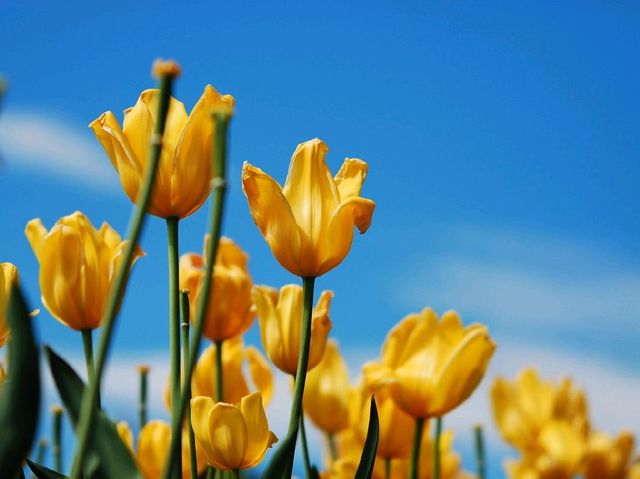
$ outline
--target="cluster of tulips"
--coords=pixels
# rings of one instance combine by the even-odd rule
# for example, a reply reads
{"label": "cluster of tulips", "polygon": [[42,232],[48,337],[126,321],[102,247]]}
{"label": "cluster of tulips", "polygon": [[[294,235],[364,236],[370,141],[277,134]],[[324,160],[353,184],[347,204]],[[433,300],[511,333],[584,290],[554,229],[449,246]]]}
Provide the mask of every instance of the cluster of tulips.
{"label": "cluster of tulips", "polygon": [[[25,460],[37,478],[177,479],[240,478],[241,472],[259,465],[271,447],[269,463],[261,465],[263,479],[291,479],[297,444],[301,449],[305,477],[326,479],[399,478],[461,479],[468,476],[452,448],[453,432],[443,430],[442,417],[466,401],[481,381],[496,347],[484,324],[465,325],[454,310],[438,316],[431,308],[406,316],[390,331],[378,359],[364,364],[361,378],[353,384],[336,341],[329,338],[332,291],[322,291],[314,305],[314,280],[341,264],[351,248],[355,228],[364,234],[371,222],[376,203],[360,196],[368,165],[360,159],[347,159],[334,177],[325,163],[328,146],[318,138],[298,145],[292,157],[284,187],[259,168],[244,162],[241,185],[254,221],[278,262],[302,282],[277,288],[254,285],[248,267],[248,256],[235,241],[220,235],[226,186],[226,141],[235,99],[208,86],[188,115],[183,104],[171,96],[173,81],[181,74],[177,63],[160,61],[153,65],[160,87],[144,91],[134,106],[125,110],[122,127],[112,112],[104,113],[89,125],[118,173],[125,193],[135,203],[125,240],[105,222],[98,230],[81,211],[63,217],[48,230],[38,218],[27,222],[25,234],[40,265],[39,282],[43,307],[57,320],[81,333],[85,353],[87,385],[61,356],[45,345],[44,351],[61,400],[77,435],[69,477],[63,474],[59,441],[62,407],[54,410],[54,470],[43,465],[39,454],[30,455],[39,411],[39,350],[32,331],[32,320],[38,311],[29,309],[20,291],[17,270],[11,263],[3,263],[0,278],[0,346],[9,341],[8,374],[0,368],[0,477],[12,479],[22,475]],[[139,424],[136,441],[130,425],[109,419],[101,405],[101,381],[132,265],[145,254],[137,243],[148,214],[167,221],[169,305],[170,373],[166,396],[171,421],[147,420],[146,391],[148,368],[140,367]],[[522,451],[522,461],[507,465],[511,478],[569,479],[582,470],[588,479],[627,477],[598,471],[630,471],[631,438],[626,434],[615,440],[590,433],[584,397],[565,382],[560,388],[539,381],[535,373],[527,372],[513,384],[500,379],[492,389],[496,420],[506,440]],[[273,396],[274,382],[269,362],[292,378],[292,404],[287,435],[278,439],[270,429],[265,408]],[[210,217],[202,254],[179,254],[179,223],[210,200]],[[325,435],[328,453],[321,472],[311,463],[305,431],[305,416]],[[257,318],[265,357],[257,348],[245,345],[242,336]],[[202,337],[212,343],[201,352]],[[95,350],[93,331],[101,333]]]}

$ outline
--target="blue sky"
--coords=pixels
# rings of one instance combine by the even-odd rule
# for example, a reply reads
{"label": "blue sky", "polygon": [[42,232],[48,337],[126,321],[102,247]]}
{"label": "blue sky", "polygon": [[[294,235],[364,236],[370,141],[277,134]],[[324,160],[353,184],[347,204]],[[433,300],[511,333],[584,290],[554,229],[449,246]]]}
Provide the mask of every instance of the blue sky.
{"label": "blue sky", "polygon": [[[38,303],[37,264],[22,232],[28,219],[40,216],[49,227],[61,216],[80,208],[98,225],[104,220],[124,233],[131,207],[109,162],[86,125],[105,110],[120,111],[134,104],[140,91],[153,85],[149,66],[156,56],[176,58],[184,68],[175,93],[190,109],[207,83],[236,96],[237,108],[231,131],[231,184],[224,231],[248,250],[255,283],[279,285],[296,280],[277,264],[253,224],[239,182],[241,163],[248,160],[283,181],[295,145],[317,136],[329,144],[328,163],[335,173],[345,156],[365,158],[371,168],[362,194],[378,202],[370,231],[355,239],[351,254],[341,266],[318,281],[318,287],[335,290],[333,336],[339,339],[356,375],[360,359],[375,357],[387,330],[404,315],[430,304],[440,311],[458,308],[466,322],[481,321],[488,324],[499,346],[485,387],[450,420],[459,429],[457,444],[471,467],[469,423],[479,420],[491,427],[485,388],[496,373],[513,376],[519,368],[535,361],[550,378],[570,374],[589,391],[595,423],[611,432],[640,423],[635,401],[640,399],[638,343],[640,339],[640,225],[638,221],[640,71],[638,67],[640,8],[632,2],[607,3],[595,1],[565,2],[340,2],[247,2],[240,5],[158,2],[102,3],[98,9],[81,2],[51,3],[5,1],[0,8],[0,40],[5,47],[0,68],[11,88],[0,112],[1,190],[6,201],[0,213],[2,260],[16,262],[33,303]],[[118,328],[113,370],[146,357],[160,358],[166,345],[166,234],[161,220],[149,220],[142,246],[149,255],[137,264]],[[40,338],[69,355],[81,358],[81,340],[43,312],[38,319]],[[200,251],[206,219],[203,211],[182,222],[182,251]],[[498,457],[508,451],[490,430],[494,446],[492,477],[502,477]],[[134,415],[114,399],[114,410],[133,419]],[[158,392],[164,387],[164,372],[155,376]],[[258,343],[257,326],[248,335],[249,342]],[[624,384],[615,397],[602,393]]]}

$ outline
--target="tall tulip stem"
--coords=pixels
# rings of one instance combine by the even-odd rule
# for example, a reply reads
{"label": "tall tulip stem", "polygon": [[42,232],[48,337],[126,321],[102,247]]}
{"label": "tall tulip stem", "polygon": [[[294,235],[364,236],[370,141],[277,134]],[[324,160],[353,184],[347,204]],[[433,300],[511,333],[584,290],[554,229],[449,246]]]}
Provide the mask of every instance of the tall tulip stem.
{"label": "tall tulip stem", "polygon": [[327,438],[330,455],[331,461],[332,463],[336,461],[338,457],[338,453],[337,449],[335,433],[334,432],[330,432],[327,434]]}
{"label": "tall tulip stem", "polygon": [[433,456],[432,467],[432,479],[440,479],[441,475],[441,446],[442,424],[442,418],[438,416],[435,420],[435,431]]}
{"label": "tall tulip stem", "polygon": [[484,444],[483,430],[482,426],[478,424],[474,428],[474,439],[476,460],[477,476],[478,479],[485,479],[486,475],[485,445]]}
{"label": "tall tulip stem", "polygon": [[[83,346],[88,379],[90,382],[95,374],[92,331],[91,329],[83,329],[81,333],[83,341]],[[98,407],[100,407],[100,391],[98,391]]]}
{"label": "tall tulip stem", "polygon": [[215,393],[217,402],[221,402],[224,400],[223,387],[223,360],[222,351],[224,340],[216,340],[215,343],[216,351],[215,362],[216,366],[215,370],[216,374],[215,379]]}
{"label": "tall tulip stem", "polygon": [[304,419],[304,414],[300,418],[300,432],[301,446],[303,457],[303,461],[306,473],[306,478],[312,478],[311,469],[311,464],[307,440],[305,424]]}
{"label": "tall tulip stem", "polygon": [[117,272],[110,290],[101,323],[103,329],[99,342],[95,367],[95,374],[82,398],[82,403],[77,430],[76,453],[74,457],[71,479],[80,479],[94,421],[94,413],[97,408],[99,388],[114,329],[117,312],[123,296],[131,266],[153,190],[162,148],[162,142],[174,78],[174,74],[163,74],[160,79],[160,98],[158,104],[157,120],[152,138],[148,164],[144,176],[143,182],[127,231],[127,242],[120,267]]}
{"label": "tall tulip stem", "polygon": [[139,426],[140,430],[144,427],[147,422],[147,406],[148,378],[149,366],[138,366],[139,378],[139,399],[138,408]]}
{"label": "tall tulip stem", "polygon": [[385,458],[384,464],[385,468],[385,479],[391,479],[391,458]]}
{"label": "tall tulip stem", "polygon": [[35,457],[38,464],[42,464],[44,461],[45,454],[48,447],[48,443],[47,439],[43,437],[39,440],[36,455]]}
{"label": "tall tulip stem", "polygon": [[418,474],[419,463],[421,444],[425,420],[424,418],[416,418],[412,453],[411,458],[409,473],[409,479],[418,479]]}
{"label": "tall tulip stem", "polygon": [[54,467],[57,472],[62,472],[62,421],[63,409],[55,405],[52,411],[53,417],[53,445]]}
{"label": "tall tulip stem", "polygon": [[[189,357],[189,321],[190,315],[189,306],[188,291],[183,290],[180,294],[180,299],[181,315],[182,319],[181,326],[182,335],[181,339],[183,358],[183,365],[186,365]],[[196,452],[195,437],[191,420],[191,411],[189,406],[186,411],[190,458],[190,475],[191,479],[197,479],[197,459]],[[188,400],[191,398],[191,389],[190,384],[186,384]]]}
{"label": "tall tulip stem", "polygon": [[[178,417],[180,404],[176,398],[180,397],[181,387],[180,380],[181,376],[180,365],[180,319],[179,290],[179,217],[167,217],[166,221],[168,240],[168,263],[169,285],[169,319],[170,353],[170,383],[172,402],[172,417]],[[173,440],[177,441],[179,450],[181,449],[182,435],[182,429],[178,423],[178,427],[172,427],[171,434]],[[177,456],[175,466],[174,477],[179,477],[179,473],[182,469],[182,455]]]}
{"label": "tall tulip stem", "polygon": [[[213,280],[212,275],[220,237],[224,200],[226,189],[226,170],[227,134],[230,117],[227,113],[219,112],[214,115],[215,127],[213,157],[212,197],[209,222],[210,240],[207,247],[205,268],[202,287],[203,294],[199,296],[197,305],[192,337],[189,349],[189,360],[185,367],[185,376],[181,394],[179,398],[179,413],[176,417],[172,417],[172,427],[179,427],[183,420],[188,403],[187,385],[190,385],[200,347],[206,312],[208,308]],[[169,479],[176,457],[180,452],[177,441],[172,437],[168,460],[163,473],[163,479]]]}

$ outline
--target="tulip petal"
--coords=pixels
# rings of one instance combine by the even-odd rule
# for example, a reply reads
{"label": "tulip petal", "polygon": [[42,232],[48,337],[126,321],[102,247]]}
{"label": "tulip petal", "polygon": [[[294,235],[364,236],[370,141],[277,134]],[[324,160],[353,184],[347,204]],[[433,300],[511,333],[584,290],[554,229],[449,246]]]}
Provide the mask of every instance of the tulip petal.
{"label": "tulip petal", "polygon": [[210,411],[208,420],[209,434],[209,442],[211,446],[212,458],[216,467],[226,470],[238,469],[243,467],[245,456],[248,446],[248,431],[242,413],[238,407],[224,403],[217,403]]}
{"label": "tulip petal", "polygon": [[248,432],[248,439],[247,448],[244,457],[243,468],[248,468],[260,462],[266,451],[270,433],[268,423],[262,403],[262,398],[260,393],[254,393],[242,398],[240,405],[240,409]]}
{"label": "tulip petal", "polygon": [[249,203],[251,213],[255,223],[278,261],[288,270],[294,274],[298,274],[301,270],[300,265],[301,241],[299,228],[295,220],[293,212],[278,183],[271,177],[259,169],[245,162],[242,171],[242,186]]}
{"label": "tulip petal", "polygon": [[137,445],[137,459],[142,473],[145,478],[152,478],[161,477],[163,471],[164,459],[168,453],[171,436],[171,429],[169,425],[159,420],[154,420],[147,423],[140,432]]}
{"label": "tulip petal", "polygon": [[25,234],[40,264],[42,261],[42,252],[44,239],[48,232],[46,228],[43,225],[40,219],[36,218],[29,221],[25,229]]}
{"label": "tulip petal", "polygon": [[281,288],[277,306],[279,321],[278,321],[280,341],[279,351],[280,363],[279,367],[289,374],[295,374],[297,367],[300,345],[300,332],[301,320],[303,309],[303,293],[302,289],[299,285],[289,284]]}
{"label": "tulip petal", "polygon": [[261,394],[265,405],[269,404],[272,398],[274,386],[273,374],[264,356],[254,347],[251,346],[246,349],[246,353],[248,361],[249,369],[253,382]]}
{"label": "tulip petal", "polygon": [[210,445],[209,436],[209,414],[215,404],[212,398],[208,396],[197,396],[192,398],[190,402],[191,410],[191,422],[196,439],[198,444],[204,452],[209,464],[214,464],[215,459]]}
{"label": "tulip petal", "polygon": [[346,199],[353,196],[359,196],[360,192],[368,171],[368,165],[363,160],[353,158],[352,159],[346,158],[341,168],[335,177],[335,182],[340,195],[340,200],[344,201]]}

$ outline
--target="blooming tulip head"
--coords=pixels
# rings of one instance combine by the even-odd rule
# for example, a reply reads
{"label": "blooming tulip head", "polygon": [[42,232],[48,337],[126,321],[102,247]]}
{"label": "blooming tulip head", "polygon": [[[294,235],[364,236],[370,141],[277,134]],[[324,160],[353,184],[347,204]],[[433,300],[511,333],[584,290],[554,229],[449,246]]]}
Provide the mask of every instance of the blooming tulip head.
{"label": "blooming tulip head", "polygon": [[[300,332],[303,307],[303,291],[301,286],[291,284],[281,287],[279,295],[275,290],[262,286],[253,287],[253,300],[260,324],[260,329],[263,346],[271,361],[282,371],[292,375],[296,374],[300,345]],[[313,369],[320,361],[324,353],[328,335],[332,325],[328,315],[333,292],[323,291],[312,313],[311,341],[308,366],[308,370]]]}
{"label": "blooming tulip head", "polygon": [[375,203],[359,196],[367,171],[367,164],[359,159],[346,159],[337,175],[333,177],[324,160],[329,147],[318,138],[299,145],[292,157],[287,178],[283,187],[261,170],[245,162],[242,171],[243,190],[248,200],[252,217],[279,263],[293,274],[303,277],[317,277],[336,267],[347,255],[351,247],[354,225],[363,234],[370,225]]}
{"label": "blooming tulip head", "polygon": [[615,439],[604,433],[593,433],[588,440],[587,447],[583,463],[583,475],[585,479],[624,479],[628,477],[631,466],[632,455],[634,446],[634,439],[632,434],[628,432],[623,432]]}
{"label": "blooming tulip head", "polygon": [[[171,97],[166,123],[160,160],[149,210],[151,214],[164,218],[173,217],[183,218],[197,210],[206,200],[209,194],[212,176],[211,161],[212,145],[215,125],[211,117],[213,112],[223,109],[228,111],[233,109],[234,99],[229,95],[221,95],[209,84],[189,115],[187,115],[184,104]],[[123,128],[110,110],[103,114],[89,125],[102,145],[119,175],[123,190],[134,203],[141,188],[149,155],[160,95],[160,90],[152,89],[143,91],[134,106],[125,110]]]}
{"label": "blooming tulip head", "polygon": [[350,385],[347,367],[339,351],[337,343],[333,340],[329,340],[323,357],[316,367],[306,375],[305,393],[303,397],[303,405],[304,411],[311,419],[317,427],[328,433],[334,433],[346,429],[349,425],[349,413]]}
{"label": "blooming tulip head", "polygon": [[270,431],[260,393],[254,393],[242,398],[239,404],[234,405],[222,402],[216,403],[209,397],[194,397],[191,401],[191,421],[197,442],[204,451],[208,464],[222,470],[235,470],[251,468],[261,462],[266,452],[277,440],[276,436]]}
{"label": "blooming tulip head", "polygon": [[374,389],[383,385],[388,385],[392,396],[397,405],[414,418],[439,417],[455,408],[468,398],[480,382],[495,349],[495,344],[489,336],[487,328],[480,324],[474,324],[465,328],[456,312],[452,311],[446,312],[440,321],[433,310],[426,308],[421,313],[409,315],[390,331],[382,350],[381,362],[370,362],[364,366],[365,379]]}
{"label": "blooming tulip head", "polygon": [[[248,271],[248,255],[235,243],[231,239],[223,237],[220,241],[213,273],[214,279],[211,286],[211,294],[206,314],[203,335],[212,341],[225,340],[238,336],[244,332],[250,327],[255,316],[255,312],[252,306],[251,292],[253,284],[252,279]],[[180,287],[189,291],[190,311],[193,319],[197,313],[197,307],[200,295],[205,293],[203,287],[205,272],[206,257],[193,253],[189,253],[182,256],[180,260]],[[209,239],[208,234],[205,239],[205,252]]]}
{"label": "blooming tulip head", "polygon": [[5,262],[0,264],[0,348],[9,340],[10,332],[6,317],[6,311],[12,286],[18,281],[18,274],[17,269],[12,263]]}
{"label": "blooming tulip head", "polygon": [[[95,329],[99,326],[112,282],[120,267],[127,242],[122,240],[116,231],[106,223],[97,231],[87,217],[79,211],[62,218],[47,232],[40,219],[31,220],[27,225],[25,232],[40,265],[39,280],[43,304],[56,319],[75,330]],[[144,254],[140,248],[136,247],[134,261]]]}

